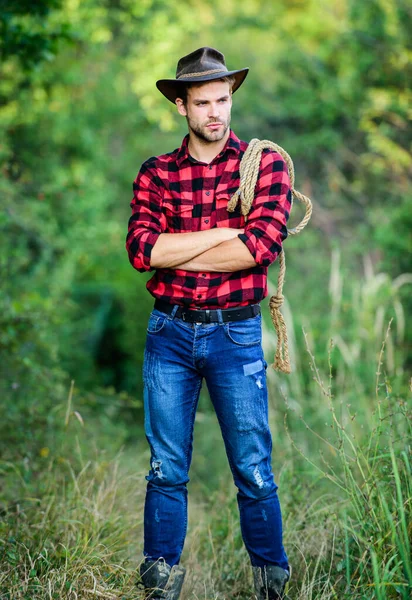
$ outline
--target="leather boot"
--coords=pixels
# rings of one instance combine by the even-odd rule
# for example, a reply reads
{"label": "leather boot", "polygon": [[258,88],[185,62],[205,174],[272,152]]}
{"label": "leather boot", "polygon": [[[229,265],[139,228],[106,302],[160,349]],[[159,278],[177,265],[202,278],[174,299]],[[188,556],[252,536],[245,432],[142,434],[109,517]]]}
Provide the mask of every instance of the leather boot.
{"label": "leather boot", "polygon": [[171,567],[162,559],[154,561],[148,560],[141,564],[140,569],[140,575],[145,591],[145,598],[152,600],[178,600],[182,588],[186,570],[178,565]]}
{"label": "leather boot", "polygon": [[287,600],[287,596],[285,594],[286,585],[289,580],[289,575],[284,569],[278,566],[270,565],[262,567],[252,567],[256,598],[256,600]]}

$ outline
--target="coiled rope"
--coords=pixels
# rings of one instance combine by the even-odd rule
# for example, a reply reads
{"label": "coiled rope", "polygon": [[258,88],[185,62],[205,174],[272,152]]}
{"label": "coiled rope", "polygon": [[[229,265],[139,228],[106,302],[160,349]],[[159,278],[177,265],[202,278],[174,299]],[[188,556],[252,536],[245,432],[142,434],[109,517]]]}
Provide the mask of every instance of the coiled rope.
{"label": "coiled rope", "polygon": [[[297,226],[288,230],[289,234],[294,235],[300,233],[310,220],[312,212],[312,205],[311,200],[300,192],[294,189],[294,181],[295,177],[293,161],[288,153],[281,147],[269,140],[252,139],[240,163],[240,184],[238,189],[229,200],[227,210],[233,212],[240,199],[240,210],[246,219],[254,201],[255,189],[259,173],[262,151],[266,149],[274,150],[282,156],[286,163],[288,170],[292,195],[292,210],[294,196],[305,205],[305,215]],[[280,310],[284,300],[283,291],[286,270],[285,253],[283,248],[279,255],[279,270],[276,293],[271,297],[269,302],[270,312],[277,336],[277,347],[273,367],[277,370],[288,374],[291,372],[287,332],[283,316]]]}

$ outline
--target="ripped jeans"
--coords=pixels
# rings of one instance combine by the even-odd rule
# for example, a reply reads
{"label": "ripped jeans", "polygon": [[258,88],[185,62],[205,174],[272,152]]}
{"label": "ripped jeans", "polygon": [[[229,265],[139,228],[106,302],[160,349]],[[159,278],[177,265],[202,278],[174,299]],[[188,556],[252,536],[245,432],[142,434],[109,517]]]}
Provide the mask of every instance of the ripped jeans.
{"label": "ripped jeans", "polygon": [[189,323],[154,309],[149,320],[144,362],[144,390],[145,430],[151,451],[151,467],[148,477],[144,516],[144,554],[147,559],[163,558],[171,566],[178,564],[183,548],[187,526],[187,483],[192,454],[193,428],[201,384],[204,377],[219,422],[230,466],[236,486],[242,536],[253,566],[276,565],[288,570],[288,561],[282,543],[282,523],[280,506],[271,466],[272,441],[268,423],[266,367],[261,344],[261,315],[237,322],[204,324]]}

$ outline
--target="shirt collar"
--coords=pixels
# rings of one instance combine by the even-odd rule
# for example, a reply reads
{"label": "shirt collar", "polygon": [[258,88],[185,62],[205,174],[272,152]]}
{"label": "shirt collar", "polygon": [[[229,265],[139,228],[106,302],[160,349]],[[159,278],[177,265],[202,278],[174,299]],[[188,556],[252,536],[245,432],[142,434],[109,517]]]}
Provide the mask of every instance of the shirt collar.
{"label": "shirt collar", "polygon": [[[230,134],[225,146],[219,154],[218,156],[222,156],[226,153],[233,153],[239,156],[240,150],[240,140],[232,130],[230,130]],[[178,151],[176,159],[176,163],[179,169],[184,160],[189,160],[190,158],[188,149],[189,133],[183,139],[182,144]]]}

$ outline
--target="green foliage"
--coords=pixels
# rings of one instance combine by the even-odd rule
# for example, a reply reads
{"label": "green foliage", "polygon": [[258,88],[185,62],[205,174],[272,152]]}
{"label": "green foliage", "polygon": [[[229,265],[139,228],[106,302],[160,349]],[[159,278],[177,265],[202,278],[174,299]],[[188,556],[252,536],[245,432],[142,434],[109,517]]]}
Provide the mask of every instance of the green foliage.
{"label": "green foliage", "polygon": [[[285,145],[297,162],[297,186],[308,190],[316,201],[312,232],[303,234],[320,250],[323,265],[329,260],[330,238],[346,252],[350,240],[355,273],[367,239],[368,250],[381,253],[389,278],[407,271],[408,220],[412,201],[406,190],[410,159],[408,128],[410,94],[407,61],[410,43],[406,28],[408,6],[400,0],[391,7],[375,0],[366,7],[343,1],[328,9],[324,3],[278,4],[263,12],[262,2],[244,3],[242,17],[234,4],[181,5],[123,0],[114,6],[96,3],[44,2],[29,8],[26,3],[2,4],[10,22],[20,18],[41,19],[46,31],[59,23],[67,23],[74,35],[71,46],[62,46],[52,62],[19,67],[12,59],[20,54],[7,42],[9,55],[1,67],[0,90],[3,105],[0,111],[3,213],[0,222],[2,237],[2,274],[8,282],[8,302],[23,297],[22,305],[30,312],[27,296],[37,297],[35,309],[41,321],[41,297],[44,302],[44,321],[51,324],[50,344],[61,365],[80,385],[113,385],[118,389],[141,390],[139,368],[150,297],[144,291],[144,278],[130,269],[123,248],[132,180],[145,157],[178,146],[184,129],[175,112],[154,87],[154,79],[174,72],[170,57],[190,49],[196,43],[213,43],[225,49],[228,65],[250,64],[251,75],[234,100],[234,127],[244,137],[269,137]],[[324,315],[324,299],[317,295],[323,286],[315,286],[309,303]],[[385,56],[385,69],[377,68]]]}
{"label": "green foliage", "polygon": [[70,29],[67,23],[61,22],[50,25],[49,20],[53,20],[51,13],[62,6],[62,0],[38,0],[34,3],[29,0],[1,0],[0,5],[0,58],[6,62],[13,57],[17,58],[23,70],[27,75],[43,61],[52,59],[56,54],[61,40],[71,40]]}

